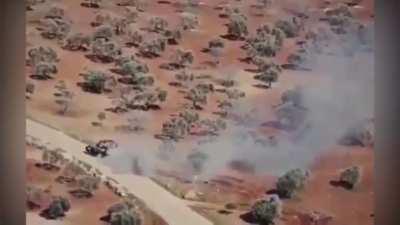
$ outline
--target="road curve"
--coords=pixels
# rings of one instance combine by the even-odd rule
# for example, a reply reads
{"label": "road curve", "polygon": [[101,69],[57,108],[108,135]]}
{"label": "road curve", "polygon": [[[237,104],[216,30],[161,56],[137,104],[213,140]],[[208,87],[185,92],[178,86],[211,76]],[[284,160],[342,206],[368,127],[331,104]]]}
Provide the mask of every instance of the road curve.
{"label": "road curve", "polygon": [[187,206],[185,202],[170,193],[150,179],[146,177],[131,174],[123,175],[112,174],[111,169],[92,157],[83,153],[86,144],[71,137],[58,130],[54,129],[30,119],[26,119],[26,134],[48,143],[50,146],[59,147],[66,150],[67,154],[85,162],[100,170],[103,175],[111,177],[117,181],[122,186],[126,187],[128,191],[140,199],[152,210],[166,221],[170,225],[214,225],[210,221],[195,212]]}

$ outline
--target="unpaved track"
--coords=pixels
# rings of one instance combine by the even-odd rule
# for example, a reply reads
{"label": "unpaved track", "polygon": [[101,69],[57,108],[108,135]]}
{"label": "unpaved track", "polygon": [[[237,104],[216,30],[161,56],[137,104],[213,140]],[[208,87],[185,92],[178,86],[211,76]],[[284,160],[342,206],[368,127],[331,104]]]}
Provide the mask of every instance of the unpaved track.
{"label": "unpaved track", "polygon": [[104,165],[93,157],[86,155],[83,151],[86,145],[86,144],[79,141],[57,130],[44,125],[29,119],[26,119],[26,134],[46,142],[51,146],[60,147],[66,150],[69,155],[88,163],[94,167],[99,169],[105,176],[109,176],[118,181],[120,185],[125,187],[133,194],[140,199],[152,210],[160,216],[170,225],[213,225],[210,221],[201,216],[188,207],[184,201],[174,196],[147,177],[132,175],[117,175],[112,173],[110,168]]}

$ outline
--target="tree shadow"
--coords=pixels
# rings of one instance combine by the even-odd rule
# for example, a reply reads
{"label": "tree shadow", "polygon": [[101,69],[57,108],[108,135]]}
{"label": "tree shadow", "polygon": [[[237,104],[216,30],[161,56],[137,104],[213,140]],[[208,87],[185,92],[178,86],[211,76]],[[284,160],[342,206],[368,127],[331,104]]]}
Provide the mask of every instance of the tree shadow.
{"label": "tree shadow", "polygon": [[238,58],[239,61],[243,63],[251,64],[252,61],[250,57],[245,57],[243,58]]}
{"label": "tree shadow", "polygon": [[159,4],[166,4],[170,5],[172,3],[170,1],[164,0],[160,0],[156,2]]}
{"label": "tree shadow", "polygon": [[103,56],[99,56],[91,54],[88,54],[84,56],[93,62],[98,63],[110,63],[114,61],[115,60],[111,57]]}
{"label": "tree shadow", "polygon": [[210,49],[208,48],[204,48],[200,51],[203,53],[209,53],[210,51]]}
{"label": "tree shadow", "polygon": [[86,2],[79,4],[83,7],[90,8],[96,8],[96,9],[100,8],[100,5],[95,3],[84,3]]}
{"label": "tree shadow", "polygon": [[159,54],[151,53],[141,53],[139,52],[135,54],[136,56],[149,59],[152,59],[160,57],[160,56]]}
{"label": "tree shadow", "polygon": [[223,35],[220,35],[221,38],[232,41],[242,41],[246,39],[238,37],[237,37],[233,35],[227,34]]}
{"label": "tree shadow", "polygon": [[328,183],[331,183],[329,184],[335,187],[339,187],[343,188],[347,190],[351,190],[355,187],[354,186],[347,182],[338,180],[332,180]]}
{"label": "tree shadow", "polygon": [[[102,94],[103,92],[103,91],[96,89],[92,88],[92,86],[88,84],[90,83],[84,82],[77,82],[77,86],[80,87],[81,87],[82,91],[94,94]],[[107,92],[105,89],[104,92]]]}
{"label": "tree shadow", "polygon": [[261,84],[256,84],[252,85],[253,87],[263,89],[270,89],[271,87],[267,85]]}
{"label": "tree shadow", "polygon": [[282,64],[281,67],[286,70],[304,71],[308,71],[306,72],[312,71],[312,69],[303,67],[299,65],[293,64],[289,64],[289,63],[287,64]]}
{"label": "tree shadow", "polygon": [[159,68],[171,71],[173,71],[185,68],[185,67],[186,66],[175,63],[164,63],[160,65]]}
{"label": "tree shadow", "polygon": [[272,127],[272,128],[286,131],[290,131],[294,129],[293,128],[289,126],[286,126],[281,123],[278,121],[267,121],[269,122],[262,123],[261,126],[264,127]]}
{"label": "tree shadow", "polygon": [[34,165],[38,168],[43,169],[47,171],[54,171],[56,172],[60,170],[61,168],[55,165],[54,165],[47,163],[37,163]]}
{"label": "tree shadow", "polygon": [[243,214],[242,214],[239,216],[244,222],[252,224],[257,224],[257,222],[256,217],[255,219],[251,212],[247,212]]}
{"label": "tree shadow", "polygon": [[93,194],[87,191],[82,190],[79,189],[75,190],[69,191],[70,194],[76,198],[80,199],[85,198],[87,199],[92,197],[93,195]]}
{"label": "tree shadow", "polygon": [[69,46],[67,46],[60,47],[64,50],[66,50],[74,52],[80,52],[80,51],[84,52],[88,52],[89,50],[88,48],[81,46],[80,46],[76,48],[68,47]]}
{"label": "tree shadow", "polygon": [[252,69],[246,68],[248,69],[244,69],[244,71],[252,73],[258,73],[261,71],[258,69]]}
{"label": "tree shadow", "polygon": [[217,211],[218,213],[224,215],[228,215],[232,214],[232,211],[230,211],[223,209],[221,209]]}
{"label": "tree shadow", "polygon": [[120,114],[128,112],[128,110],[124,108],[120,107],[109,107],[111,108],[106,108],[105,111],[110,112],[117,114]]}
{"label": "tree shadow", "polygon": [[33,75],[28,76],[32,79],[37,80],[43,80],[41,81],[49,80],[53,79],[53,78],[49,76],[35,75],[31,74]]}
{"label": "tree shadow", "polygon": [[126,47],[131,48],[132,47],[137,48],[140,46],[138,44],[130,42],[126,42],[125,45]]}
{"label": "tree shadow", "polygon": [[50,220],[54,220],[61,217],[61,218],[66,216],[65,215],[64,213],[63,213],[57,217],[54,216],[50,214],[50,210],[49,209],[45,209],[41,211],[39,215],[44,218]]}

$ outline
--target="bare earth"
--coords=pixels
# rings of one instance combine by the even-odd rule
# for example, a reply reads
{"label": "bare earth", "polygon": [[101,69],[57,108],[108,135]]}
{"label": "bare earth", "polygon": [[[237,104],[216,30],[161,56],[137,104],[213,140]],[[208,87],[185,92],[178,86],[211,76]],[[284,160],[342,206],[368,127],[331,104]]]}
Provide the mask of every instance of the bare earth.
{"label": "bare earth", "polygon": [[38,138],[50,144],[48,145],[56,147],[58,146],[68,151],[71,156],[84,161],[97,168],[102,172],[104,176],[110,176],[119,182],[119,184],[127,188],[132,193],[144,202],[151,209],[163,218],[168,224],[181,225],[187,225],[188,218],[190,220],[192,225],[211,225],[212,223],[191,210],[184,202],[156,184],[148,178],[134,175],[121,175],[113,174],[110,169],[94,158],[83,153],[82,149],[87,145],[66,135],[59,131],[50,128],[28,119],[26,122],[26,134]]}

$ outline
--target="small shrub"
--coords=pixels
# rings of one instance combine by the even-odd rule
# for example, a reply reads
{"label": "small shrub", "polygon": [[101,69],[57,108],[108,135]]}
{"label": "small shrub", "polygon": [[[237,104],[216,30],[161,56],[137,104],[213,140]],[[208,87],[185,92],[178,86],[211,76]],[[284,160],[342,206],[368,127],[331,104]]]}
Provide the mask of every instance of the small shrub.
{"label": "small shrub", "polygon": [[361,168],[357,166],[353,166],[344,170],[340,175],[340,182],[342,182],[350,188],[348,189],[352,189],[360,182],[361,178]]}
{"label": "small shrub", "polygon": [[266,200],[262,200],[255,203],[252,207],[251,214],[258,224],[268,225],[270,224],[274,224],[275,220],[281,215],[281,212],[282,204],[278,196],[273,196]]}
{"label": "small shrub", "polygon": [[300,169],[294,169],[289,171],[282,176],[278,178],[278,180],[276,184],[276,188],[280,196],[287,198],[291,198],[295,196],[296,193],[300,190],[304,188],[307,179],[309,175],[307,171],[304,171]]}

